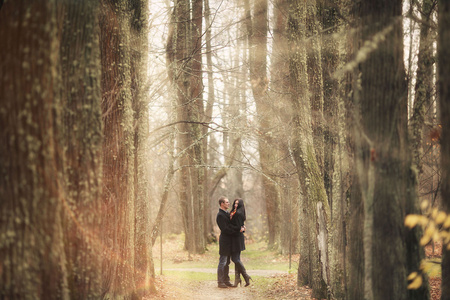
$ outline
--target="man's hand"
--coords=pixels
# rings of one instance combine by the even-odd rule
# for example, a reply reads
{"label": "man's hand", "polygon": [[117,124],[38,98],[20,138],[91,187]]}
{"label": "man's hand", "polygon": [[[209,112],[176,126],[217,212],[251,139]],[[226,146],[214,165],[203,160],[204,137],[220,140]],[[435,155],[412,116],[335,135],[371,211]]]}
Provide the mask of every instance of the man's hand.
{"label": "man's hand", "polygon": [[240,232],[244,232],[246,228],[244,227],[246,226],[242,226],[240,230]]}

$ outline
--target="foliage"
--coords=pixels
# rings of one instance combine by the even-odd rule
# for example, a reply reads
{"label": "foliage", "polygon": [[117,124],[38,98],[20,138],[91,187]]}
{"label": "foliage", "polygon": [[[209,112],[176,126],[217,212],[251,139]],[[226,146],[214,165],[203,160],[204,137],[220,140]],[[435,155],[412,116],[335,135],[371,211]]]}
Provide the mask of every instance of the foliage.
{"label": "foliage", "polygon": [[[431,242],[442,241],[443,247],[445,246],[447,250],[450,250],[450,216],[437,208],[431,208],[428,201],[423,201],[420,206],[424,212],[423,215],[411,214],[406,216],[404,225],[412,229],[416,226],[421,226],[423,229],[423,235],[420,241],[420,245],[424,247]],[[437,258],[423,259],[420,266],[420,270],[411,273],[407,278],[410,283],[407,289],[417,289],[423,284],[423,274],[427,274],[431,277],[441,277],[441,259]]]}

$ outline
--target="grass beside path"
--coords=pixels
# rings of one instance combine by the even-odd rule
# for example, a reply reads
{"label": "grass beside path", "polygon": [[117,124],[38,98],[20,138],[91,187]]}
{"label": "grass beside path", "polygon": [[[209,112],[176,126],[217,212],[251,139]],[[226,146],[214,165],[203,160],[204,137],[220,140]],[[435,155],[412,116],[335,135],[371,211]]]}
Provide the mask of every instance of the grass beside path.
{"label": "grass beside path", "polygon": [[[197,254],[193,255],[183,250],[183,236],[179,235],[164,239],[162,247],[162,276],[161,272],[161,257],[159,240],[154,244],[153,253],[157,282],[160,292],[156,299],[195,299],[199,297],[207,299],[310,299],[308,288],[297,289],[296,284],[296,275],[298,256],[292,256],[292,268],[289,270],[289,257],[267,249],[266,244],[262,242],[246,243],[246,250],[242,252],[241,259],[253,280],[250,287],[224,290],[217,288],[217,277],[216,273],[218,260],[218,244],[208,245],[207,251],[202,255]],[[234,264],[230,263],[230,279],[234,282]]]}
{"label": "grass beside path", "polygon": [[[196,254],[191,254],[183,250],[183,238],[180,234],[179,236],[173,236],[169,239],[164,240],[162,254],[163,259],[162,268],[164,274],[164,269],[185,268],[185,269],[200,268],[217,268],[219,256],[218,244],[209,244],[206,252],[200,255]],[[289,260],[288,256],[284,256],[272,251],[268,250],[264,242],[255,242],[253,243],[247,243],[246,248],[241,254],[241,259],[248,271],[252,270],[279,270],[287,272],[291,271],[296,272],[298,256],[292,257],[292,270],[289,270]],[[159,241],[159,239],[153,248],[153,255],[155,266],[155,271],[159,276],[161,267],[161,257]],[[231,263],[230,267],[234,267],[233,263]]]}

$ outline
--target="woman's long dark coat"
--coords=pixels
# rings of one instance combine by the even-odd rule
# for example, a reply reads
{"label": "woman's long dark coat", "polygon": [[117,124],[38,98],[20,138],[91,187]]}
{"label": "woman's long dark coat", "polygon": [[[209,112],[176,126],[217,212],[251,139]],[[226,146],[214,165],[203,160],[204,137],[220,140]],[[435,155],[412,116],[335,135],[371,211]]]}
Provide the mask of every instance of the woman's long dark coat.
{"label": "woman's long dark coat", "polygon": [[[231,246],[232,244],[231,251],[234,252],[239,252],[245,250],[245,238],[243,232],[239,232],[239,233],[233,236]],[[245,218],[245,211],[239,207],[238,208],[231,220],[231,224],[240,228],[244,226]]]}

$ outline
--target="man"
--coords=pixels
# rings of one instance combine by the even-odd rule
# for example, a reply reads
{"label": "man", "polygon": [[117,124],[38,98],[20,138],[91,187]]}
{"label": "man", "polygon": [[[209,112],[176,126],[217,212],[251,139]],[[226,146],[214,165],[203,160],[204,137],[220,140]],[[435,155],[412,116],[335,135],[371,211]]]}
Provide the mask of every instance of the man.
{"label": "man", "polygon": [[231,224],[229,215],[228,210],[230,204],[228,199],[223,196],[219,198],[219,204],[220,208],[216,218],[217,225],[220,227],[221,233],[219,239],[219,253],[220,257],[217,271],[218,281],[218,287],[221,288],[234,287],[234,285],[230,283],[229,272],[229,268],[231,252],[231,245],[232,235],[244,230],[244,229],[237,226]]}

